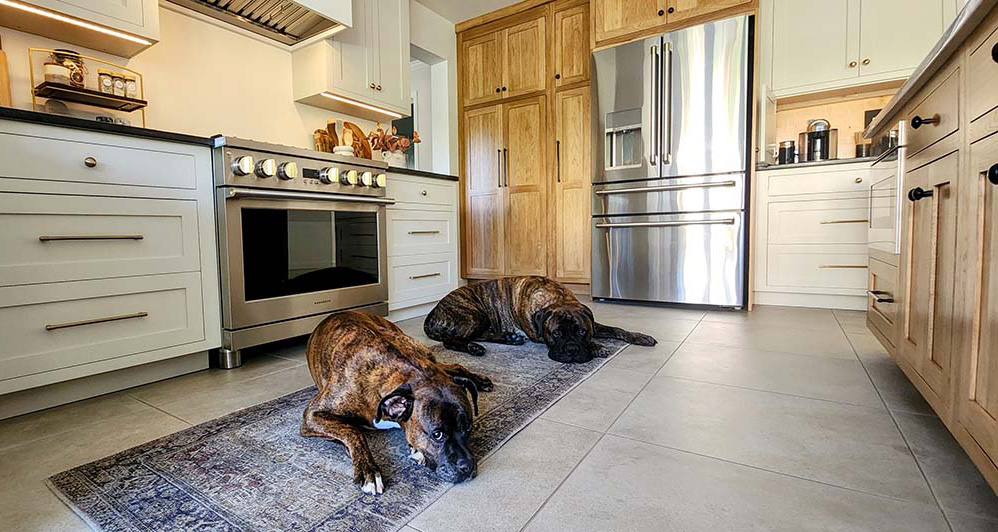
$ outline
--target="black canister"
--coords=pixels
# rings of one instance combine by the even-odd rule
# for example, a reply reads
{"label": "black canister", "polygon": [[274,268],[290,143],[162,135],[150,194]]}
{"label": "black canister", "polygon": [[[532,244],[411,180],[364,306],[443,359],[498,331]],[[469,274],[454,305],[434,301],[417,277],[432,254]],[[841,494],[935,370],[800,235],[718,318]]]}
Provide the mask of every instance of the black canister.
{"label": "black canister", "polygon": [[794,141],[784,141],[779,144],[779,147],[777,161],[778,164],[790,164],[795,162],[796,150]]}

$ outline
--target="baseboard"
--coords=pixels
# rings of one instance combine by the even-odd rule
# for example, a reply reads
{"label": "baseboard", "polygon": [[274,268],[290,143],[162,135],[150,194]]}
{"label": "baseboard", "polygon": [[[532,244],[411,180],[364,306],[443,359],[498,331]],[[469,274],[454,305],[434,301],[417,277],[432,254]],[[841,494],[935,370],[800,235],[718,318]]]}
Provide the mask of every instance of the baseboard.
{"label": "baseboard", "polygon": [[67,381],[12,393],[0,396],[0,419],[3,419],[78,401],[206,369],[208,368],[208,353],[204,351],[187,355]]}
{"label": "baseboard", "polygon": [[866,310],[868,302],[865,296],[853,296],[818,294],[809,294],[754,291],[754,305],[764,305],[819,308],[842,310]]}

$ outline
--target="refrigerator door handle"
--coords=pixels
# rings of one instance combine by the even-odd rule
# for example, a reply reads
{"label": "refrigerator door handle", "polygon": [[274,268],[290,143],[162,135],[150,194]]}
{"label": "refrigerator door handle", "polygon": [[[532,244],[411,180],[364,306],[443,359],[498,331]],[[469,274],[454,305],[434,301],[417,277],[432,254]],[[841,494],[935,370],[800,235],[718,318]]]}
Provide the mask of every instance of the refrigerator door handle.
{"label": "refrigerator door handle", "polygon": [[663,108],[660,112],[660,130],[665,129],[664,135],[660,134],[660,146],[665,146],[665,153],[662,157],[662,164],[667,165],[672,163],[672,119],[673,91],[673,50],[671,42],[664,42],[664,53],[665,61],[664,66],[665,74],[660,78],[664,78],[665,92],[665,102],[658,105]]}
{"label": "refrigerator door handle", "polygon": [[661,72],[659,48],[656,44],[650,47],[650,62],[651,104],[652,125],[651,126],[651,145],[649,159],[650,165],[658,165],[661,151],[660,133],[661,129]]}
{"label": "refrigerator door handle", "polygon": [[726,219],[715,219],[699,220],[677,221],[649,222],[631,222],[609,223],[599,223],[595,224],[595,228],[628,228],[651,227],[678,227],[696,225],[734,225],[737,219],[731,218]]}
{"label": "refrigerator door handle", "polygon": [[675,185],[668,185],[649,187],[626,188],[622,189],[606,190],[600,190],[593,192],[597,195],[609,195],[653,192],[678,191],[692,189],[708,188],[731,187],[737,186],[738,181],[728,181],[699,183],[695,183]]}

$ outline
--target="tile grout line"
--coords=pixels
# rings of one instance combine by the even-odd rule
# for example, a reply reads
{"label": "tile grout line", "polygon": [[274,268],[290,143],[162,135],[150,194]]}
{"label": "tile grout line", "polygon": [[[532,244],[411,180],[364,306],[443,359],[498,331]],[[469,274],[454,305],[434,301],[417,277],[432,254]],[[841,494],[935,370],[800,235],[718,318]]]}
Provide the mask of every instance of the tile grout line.
{"label": "tile grout line", "polygon": [[131,393],[126,394],[133,399],[137,401],[150,407],[151,408],[169,416],[180,421],[189,426],[194,426],[194,423],[190,422],[155,405],[131,394]]}
{"label": "tile grout line", "polygon": [[[678,344],[678,345],[669,355],[663,363],[651,376],[617,415],[611,422],[592,446],[580,459],[544,500],[538,508],[533,513],[523,526],[519,528],[519,532],[523,531],[533,522],[536,517],[546,506],[554,495],[559,491],[566,481],[570,478],[589,455],[600,443],[606,436],[612,427],[634,402],[637,398],[654,379],[665,365],[669,362],[702,322],[709,312],[708,310],[697,320],[697,325],[692,328]],[[599,368],[601,371],[605,365]]]}
{"label": "tile grout line", "polygon": [[[876,406],[859,404],[797,394],[763,389],[724,383],[722,383],[672,375],[655,375],[659,377],[683,381],[711,385],[740,390],[750,391],[815,401],[819,401],[838,405],[849,406],[876,411],[881,411]],[[880,398],[878,393],[878,399]]]}
{"label": "tile grout line", "polygon": [[901,428],[895,414],[887,404],[880,390],[870,374],[851,339],[837,316],[833,311],[833,315],[840,328],[846,336],[848,342],[860,364],[881,400],[887,412],[897,431],[905,445],[928,489],[950,531],[953,532],[954,530],[946,511],[942,505],[920,462],[914,452],[907,438]]}

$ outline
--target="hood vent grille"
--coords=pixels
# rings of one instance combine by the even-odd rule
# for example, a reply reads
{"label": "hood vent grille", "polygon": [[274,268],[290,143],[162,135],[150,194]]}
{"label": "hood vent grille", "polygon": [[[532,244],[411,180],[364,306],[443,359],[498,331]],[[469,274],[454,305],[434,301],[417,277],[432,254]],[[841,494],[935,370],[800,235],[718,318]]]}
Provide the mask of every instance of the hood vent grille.
{"label": "hood vent grille", "polygon": [[234,25],[288,45],[293,45],[339,25],[339,24],[291,0],[169,0],[173,3]]}

